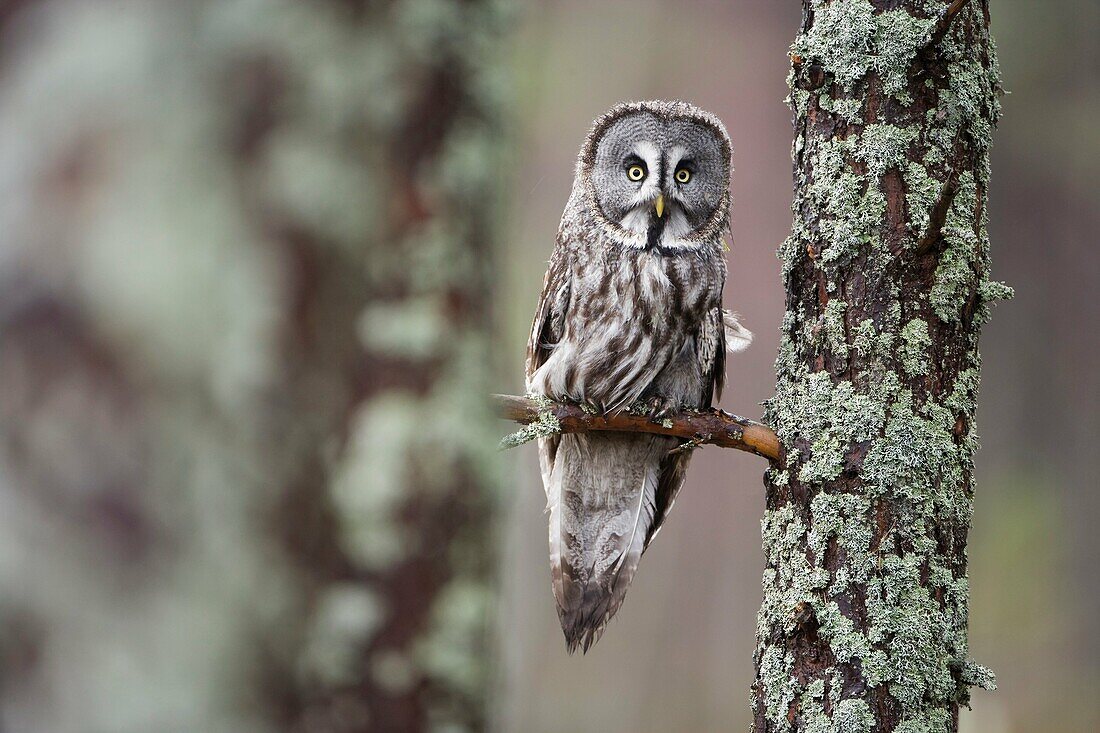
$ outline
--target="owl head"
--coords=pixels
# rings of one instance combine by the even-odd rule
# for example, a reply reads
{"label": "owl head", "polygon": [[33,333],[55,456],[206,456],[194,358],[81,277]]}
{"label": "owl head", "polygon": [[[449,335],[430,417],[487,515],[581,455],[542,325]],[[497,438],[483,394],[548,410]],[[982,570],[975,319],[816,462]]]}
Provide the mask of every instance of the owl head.
{"label": "owl head", "polygon": [[716,241],[728,224],[731,141],[720,119],[684,101],[648,101],[620,104],[596,119],[579,155],[577,176],[587,194],[596,217],[629,244],[638,247],[691,247],[705,241]]}

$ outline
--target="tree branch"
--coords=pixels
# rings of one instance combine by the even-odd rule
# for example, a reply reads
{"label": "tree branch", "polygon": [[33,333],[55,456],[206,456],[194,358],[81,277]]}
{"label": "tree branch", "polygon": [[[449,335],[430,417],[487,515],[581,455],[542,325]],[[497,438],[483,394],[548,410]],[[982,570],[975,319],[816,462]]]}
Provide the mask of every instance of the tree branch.
{"label": "tree branch", "polygon": [[598,431],[639,432],[684,438],[698,445],[709,444],[746,451],[776,461],[780,458],[780,444],[777,435],[766,425],[716,409],[679,412],[659,422],[653,421],[648,415],[626,411],[610,414],[597,414],[582,406],[556,402],[543,398],[532,398],[507,395],[493,395],[497,414],[502,418],[525,424],[525,428],[501,440],[504,448],[513,447],[537,438],[555,434]]}
{"label": "tree branch", "polygon": [[943,229],[951,206],[956,198],[960,187],[956,170],[952,170],[942,186],[935,203],[930,211],[928,223],[918,242],[914,252],[915,256],[922,256],[938,248],[944,237]]}
{"label": "tree branch", "polygon": [[953,19],[963,8],[969,0],[954,0],[940,12],[938,20],[928,41],[921,50],[924,51],[938,45],[942,40],[950,26]]}

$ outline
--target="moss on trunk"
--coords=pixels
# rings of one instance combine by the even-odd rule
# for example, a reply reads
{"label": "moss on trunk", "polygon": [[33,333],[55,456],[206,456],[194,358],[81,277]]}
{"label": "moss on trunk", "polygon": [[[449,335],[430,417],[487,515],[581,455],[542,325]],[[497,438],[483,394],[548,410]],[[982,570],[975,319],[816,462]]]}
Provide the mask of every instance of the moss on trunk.
{"label": "moss on trunk", "polygon": [[974,419],[979,367],[978,336],[991,302],[1009,291],[989,278],[986,202],[989,143],[998,115],[999,82],[984,0],[965,3],[952,19],[941,0],[804,0],[803,27],[792,48],[789,100],[795,115],[793,230],[780,249],[787,300],[777,367],[776,397],[768,402],[765,420],[780,436],[786,456],[766,474],[767,508],[761,527],[766,558],[753,690],[755,730],[763,731],[953,731],[971,685],[993,686],[991,673],[968,660],[966,544],[973,502],[972,456],[977,444]]}

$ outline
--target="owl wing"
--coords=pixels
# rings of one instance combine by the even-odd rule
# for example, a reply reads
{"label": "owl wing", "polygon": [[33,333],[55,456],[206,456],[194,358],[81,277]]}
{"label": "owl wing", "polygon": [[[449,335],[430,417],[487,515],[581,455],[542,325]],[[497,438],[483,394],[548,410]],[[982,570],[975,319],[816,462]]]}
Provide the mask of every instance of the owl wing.
{"label": "owl wing", "polygon": [[701,374],[703,391],[700,407],[704,408],[709,407],[720,398],[725,382],[725,356],[726,344],[722,309],[717,307],[709,310],[701,322],[695,335],[697,363]]}
{"label": "owl wing", "polygon": [[[752,333],[743,327],[735,314],[716,307],[708,312],[694,334],[697,363],[702,380],[702,396],[699,407],[708,408],[720,397],[725,381],[725,352],[738,352],[746,348],[752,339]],[[675,498],[683,482],[691,455],[690,451],[669,453],[661,462],[660,476],[655,494],[654,520],[646,537],[646,548],[653,539],[671,508]]]}
{"label": "owl wing", "polygon": [[[563,336],[566,312],[569,306],[571,291],[569,276],[570,270],[567,252],[560,242],[551,257],[529,336],[525,368],[525,374],[528,382],[543,363]],[[539,439],[539,457],[544,486],[549,495],[550,479],[560,442],[560,436],[551,436]]]}
{"label": "owl wing", "polygon": [[[724,384],[725,340],[721,308],[715,307],[708,311],[693,334],[695,346],[696,363],[701,379],[702,390],[699,407],[704,408],[711,406],[713,400],[719,397]],[[657,533],[670,510],[684,480],[691,455],[690,451],[670,453],[661,460],[660,475],[655,494],[654,520],[649,529],[646,543],[647,547]]]}
{"label": "owl wing", "polygon": [[710,310],[704,318],[695,334],[697,361],[702,378],[703,392],[700,406],[704,408],[710,407],[720,398],[725,382],[725,354],[739,352],[747,348],[754,335],[740,324],[737,314],[717,307]]}
{"label": "owl wing", "polygon": [[570,294],[569,269],[568,257],[565,248],[559,244],[552,254],[544,280],[544,284],[533,321],[528,342],[525,370],[528,381],[546,360],[554,347],[563,335],[566,312],[569,306]]}

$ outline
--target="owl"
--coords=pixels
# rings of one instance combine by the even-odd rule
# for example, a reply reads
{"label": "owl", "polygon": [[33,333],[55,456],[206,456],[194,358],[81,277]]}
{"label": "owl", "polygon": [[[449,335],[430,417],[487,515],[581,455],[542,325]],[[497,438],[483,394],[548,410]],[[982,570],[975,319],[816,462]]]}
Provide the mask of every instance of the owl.
{"label": "owl", "polygon": [[[684,102],[650,101],[618,105],[594,121],[579,153],[572,190],[563,215],[528,342],[525,382],[529,393],[586,404],[606,413],[644,405],[656,421],[680,409],[710,407],[723,387],[725,352],[747,347],[752,335],[721,307],[726,270],[723,234],[729,230],[731,143],[722,122],[713,115]],[[691,451],[677,451],[681,439],[641,433],[595,432],[539,439],[540,468],[548,502],[552,589],[569,652],[590,649],[621,605],[643,554],[664,520],[684,479]]]}

